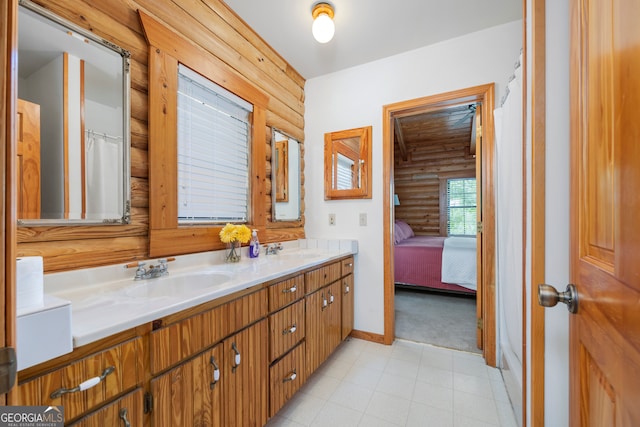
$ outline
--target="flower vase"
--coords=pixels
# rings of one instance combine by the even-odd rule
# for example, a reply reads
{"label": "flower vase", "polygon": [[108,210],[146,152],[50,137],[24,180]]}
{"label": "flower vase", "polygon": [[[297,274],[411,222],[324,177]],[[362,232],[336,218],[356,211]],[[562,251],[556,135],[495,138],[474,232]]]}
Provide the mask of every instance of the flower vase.
{"label": "flower vase", "polygon": [[226,244],[225,257],[225,262],[229,263],[238,262],[241,260],[241,245],[239,241],[234,241]]}

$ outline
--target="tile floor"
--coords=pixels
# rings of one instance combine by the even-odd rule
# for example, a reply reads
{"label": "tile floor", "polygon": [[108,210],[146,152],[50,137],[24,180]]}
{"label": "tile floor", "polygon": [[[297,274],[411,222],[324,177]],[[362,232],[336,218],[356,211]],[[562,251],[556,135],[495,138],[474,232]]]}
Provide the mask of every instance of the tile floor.
{"label": "tile floor", "polygon": [[309,378],[307,382],[267,425],[268,427],[285,426],[289,427],[306,426],[348,427],[361,426],[373,427],[386,426],[482,427],[487,426],[513,427],[517,426],[499,369],[486,366],[480,355],[435,347],[398,339],[391,347],[356,339],[349,339]]}

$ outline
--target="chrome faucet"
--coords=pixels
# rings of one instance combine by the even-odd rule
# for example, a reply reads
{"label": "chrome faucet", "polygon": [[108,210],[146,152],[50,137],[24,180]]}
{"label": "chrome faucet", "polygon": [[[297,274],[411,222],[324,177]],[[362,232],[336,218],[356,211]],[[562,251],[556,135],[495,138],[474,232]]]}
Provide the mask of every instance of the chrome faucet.
{"label": "chrome faucet", "polygon": [[165,258],[161,259],[158,259],[156,265],[151,265],[147,268],[145,267],[146,263],[142,262],[133,263],[125,265],[125,268],[137,267],[134,278],[135,281],[149,279],[164,276],[169,274],[168,267],[168,260]]}
{"label": "chrome faucet", "polygon": [[266,250],[266,255],[271,255],[269,254],[277,255],[279,251],[283,249],[282,243],[275,243],[267,245]]}

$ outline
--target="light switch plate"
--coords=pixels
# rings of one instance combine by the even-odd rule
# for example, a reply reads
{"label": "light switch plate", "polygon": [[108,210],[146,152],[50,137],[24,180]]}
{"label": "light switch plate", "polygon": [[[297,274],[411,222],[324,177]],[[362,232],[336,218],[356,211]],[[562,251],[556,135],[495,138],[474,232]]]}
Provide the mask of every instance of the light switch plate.
{"label": "light switch plate", "polygon": [[336,223],[336,217],[334,213],[330,213],[329,216],[329,224],[330,226],[334,226]]}

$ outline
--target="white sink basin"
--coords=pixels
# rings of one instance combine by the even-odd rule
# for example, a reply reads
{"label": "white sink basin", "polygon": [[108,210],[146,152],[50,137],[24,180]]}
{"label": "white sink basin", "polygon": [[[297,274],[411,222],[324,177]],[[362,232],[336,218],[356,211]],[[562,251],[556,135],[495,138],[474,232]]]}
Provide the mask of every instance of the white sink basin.
{"label": "white sink basin", "polygon": [[169,297],[193,295],[226,283],[231,280],[232,275],[226,272],[208,271],[177,276],[167,276],[155,279],[151,279],[143,281],[136,285],[132,286],[124,291],[125,295],[132,298],[148,298]]}

